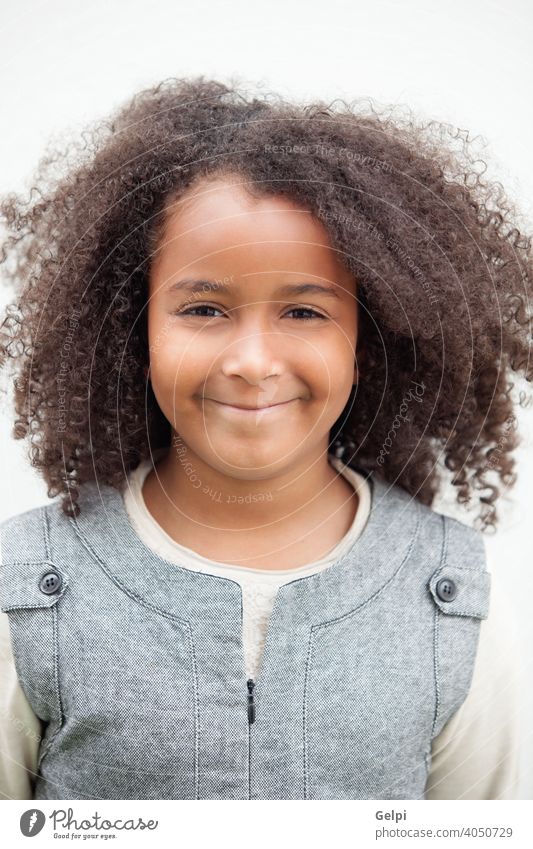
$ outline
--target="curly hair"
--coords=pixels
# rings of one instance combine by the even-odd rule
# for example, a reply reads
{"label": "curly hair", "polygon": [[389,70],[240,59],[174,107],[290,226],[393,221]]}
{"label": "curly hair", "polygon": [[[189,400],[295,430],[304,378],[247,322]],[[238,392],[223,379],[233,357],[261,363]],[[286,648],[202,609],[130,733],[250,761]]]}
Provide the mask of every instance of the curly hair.
{"label": "curly hair", "polygon": [[[95,122],[64,151],[50,145],[37,167],[28,201],[13,192],[1,198],[0,211],[7,230],[0,259],[6,277],[16,285],[15,301],[7,306],[1,330],[0,366],[10,362],[14,371],[15,439],[28,437],[30,462],[46,480],[49,498],[61,495],[63,512],[76,517],[80,485],[92,479],[119,488],[125,475],[156,450],[169,445],[171,432],[142,369],[149,361],[146,308],[150,265],[161,242],[170,206],[188,186],[210,176],[237,174],[253,197],[284,195],[314,214],[327,228],[333,250],[356,279],[365,368],[358,385],[330,434],[330,445],[343,452],[343,461],[371,470],[429,506],[449,476],[461,505],[477,500],[476,524],[494,529],[499,488],[515,485],[513,450],[518,444],[511,371],[531,382],[529,301],[532,281],[531,238],[500,183],[483,179],[486,161],[475,158],[468,133],[435,121],[422,125],[408,109],[404,117],[354,101],[288,103],[277,95],[246,91],[202,76],[167,80],[140,92],[107,119]],[[528,405],[531,398],[522,389],[518,403]]]}

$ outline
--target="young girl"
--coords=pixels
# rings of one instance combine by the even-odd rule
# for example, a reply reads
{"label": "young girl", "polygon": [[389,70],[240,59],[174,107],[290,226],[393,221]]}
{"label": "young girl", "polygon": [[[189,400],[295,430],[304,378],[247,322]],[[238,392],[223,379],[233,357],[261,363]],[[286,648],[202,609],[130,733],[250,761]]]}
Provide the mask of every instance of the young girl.
{"label": "young girl", "polygon": [[[3,521],[0,595],[3,628],[0,790],[4,798],[67,799],[301,799],[514,798],[518,780],[517,657],[510,612],[490,587],[482,530],[496,526],[496,498],[515,481],[512,452],[517,445],[511,372],[531,378],[528,302],[532,278],[530,239],[520,234],[517,213],[499,186],[482,180],[466,139],[454,152],[453,136],[353,106],[302,105],[244,96],[232,87],[202,78],[168,81],[141,93],[94,132],[60,178],[48,171],[60,155],[44,159],[31,198],[5,197],[1,207],[8,231],[2,259],[15,258],[8,274],[22,287],[2,324],[3,363],[15,366],[15,438],[29,437],[32,463],[47,481],[50,504]],[[472,527],[431,508],[450,484],[460,503],[479,508]]]}

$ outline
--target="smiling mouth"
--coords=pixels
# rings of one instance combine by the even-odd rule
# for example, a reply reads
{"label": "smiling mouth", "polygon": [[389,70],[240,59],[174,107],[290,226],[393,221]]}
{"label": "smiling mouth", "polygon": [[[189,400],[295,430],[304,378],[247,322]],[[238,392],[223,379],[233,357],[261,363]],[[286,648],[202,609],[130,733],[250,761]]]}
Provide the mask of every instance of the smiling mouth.
{"label": "smiling mouth", "polygon": [[287,401],[259,407],[246,407],[229,404],[209,398],[203,398],[202,401],[210,401],[229,410],[233,410],[245,414],[264,412],[275,409],[279,407],[285,406],[299,399],[296,398]]}

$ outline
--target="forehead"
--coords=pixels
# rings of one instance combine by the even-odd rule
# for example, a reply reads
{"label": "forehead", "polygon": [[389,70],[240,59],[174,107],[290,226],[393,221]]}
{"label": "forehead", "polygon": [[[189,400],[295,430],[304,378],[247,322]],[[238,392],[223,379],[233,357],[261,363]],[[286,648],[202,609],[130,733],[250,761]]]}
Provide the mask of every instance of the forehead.
{"label": "forehead", "polygon": [[159,248],[157,262],[169,271],[172,264],[183,270],[201,262],[203,268],[216,266],[219,272],[227,273],[231,265],[240,274],[257,274],[263,272],[296,273],[322,276],[340,283],[348,281],[350,275],[341,263],[340,256],[332,247],[328,231],[309,211],[283,195],[255,198],[246,191],[246,180],[220,178],[201,181],[189,189],[168,208],[166,225]]}

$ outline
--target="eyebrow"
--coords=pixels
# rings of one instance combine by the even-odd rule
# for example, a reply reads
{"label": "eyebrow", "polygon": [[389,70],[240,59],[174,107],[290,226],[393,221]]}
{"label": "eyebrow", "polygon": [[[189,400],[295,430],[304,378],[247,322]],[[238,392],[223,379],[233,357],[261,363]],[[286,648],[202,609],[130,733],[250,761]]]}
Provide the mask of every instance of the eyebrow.
{"label": "eyebrow", "polygon": [[[177,291],[185,291],[191,294],[217,292],[221,292],[225,294],[231,294],[231,287],[224,282],[208,281],[187,278],[175,282],[165,290],[169,293]],[[340,296],[333,287],[323,285],[316,283],[301,283],[299,284],[287,284],[277,289],[275,294],[288,296],[292,295],[313,294],[318,294],[340,299]]]}

